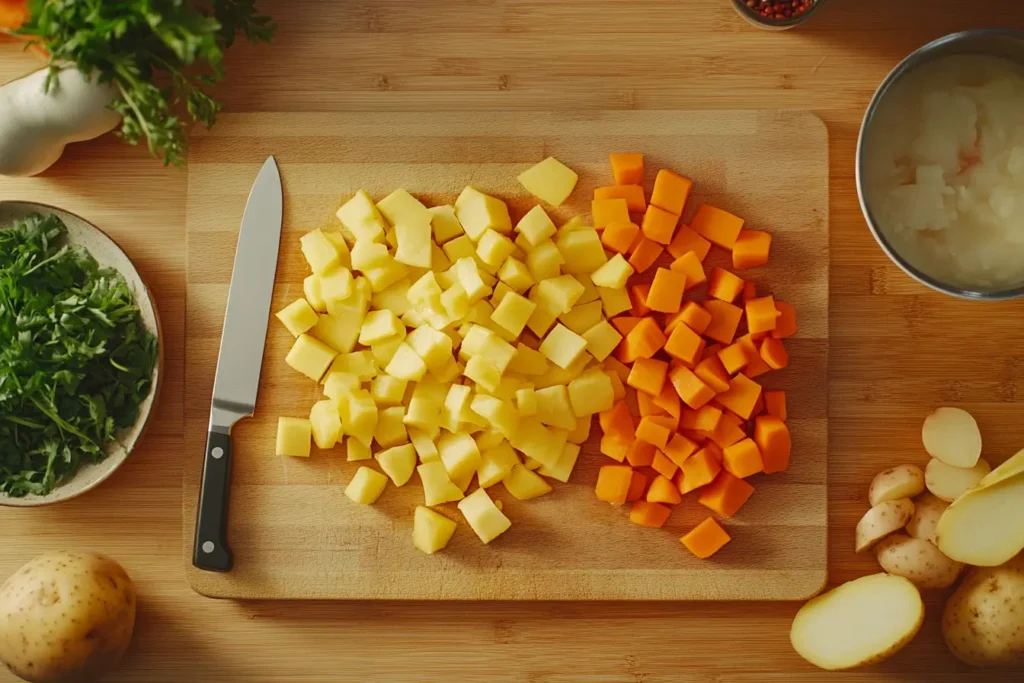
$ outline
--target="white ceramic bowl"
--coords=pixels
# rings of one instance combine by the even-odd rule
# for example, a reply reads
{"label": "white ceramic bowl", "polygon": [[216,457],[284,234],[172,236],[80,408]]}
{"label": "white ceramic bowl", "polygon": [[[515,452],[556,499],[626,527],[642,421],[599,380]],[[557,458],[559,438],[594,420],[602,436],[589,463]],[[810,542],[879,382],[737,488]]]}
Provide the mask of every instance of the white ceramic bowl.
{"label": "white ceramic bowl", "polygon": [[106,458],[98,463],[83,463],[75,475],[44,496],[29,495],[19,498],[0,495],[0,506],[31,507],[56,503],[75,497],[97,486],[113,474],[127,459],[144,434],[158,397],[161,381],[164,355],[162,333],[156,305],[144,281],[124,251],[107,235],[97,227],[76,215],[48,205],[22,201],[0,201],[0,228],[34,213],[57,215],[67,227],[69,240],[86,248],[100,265],[110,267],[121,273],[133,291],[143,326],[158,338],[158,358],[154,367],[150,395],[140,404],[138,419],[133,426],[119,433],[118,440],[108,445]]}

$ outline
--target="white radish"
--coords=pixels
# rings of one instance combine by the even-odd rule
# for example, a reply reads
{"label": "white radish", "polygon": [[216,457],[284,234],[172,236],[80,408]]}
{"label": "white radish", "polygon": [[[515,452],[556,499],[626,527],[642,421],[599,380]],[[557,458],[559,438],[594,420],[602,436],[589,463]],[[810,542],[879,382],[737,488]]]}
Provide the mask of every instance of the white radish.
{"label": "white radish", "polygon": [[43,172],[59,159],[68,143],[90,140],[116,128],[121,116],[108,107],[117,97],[117,90],[108,84],[92,82],[73,66],[61,69],[52,82],[49,91],[43,90],[49,69],[43,69],[0,87],[0,175],[13,176],[32,176]]}
{"label": "white radish", "polygon": [[976,464],[981,454],[982,442],[979,428],[973,416],[963,409],[948,407],[940,407],[927,416],[922,427],[922,438],[925,449],[932,456],[953,467],[970,468]]}

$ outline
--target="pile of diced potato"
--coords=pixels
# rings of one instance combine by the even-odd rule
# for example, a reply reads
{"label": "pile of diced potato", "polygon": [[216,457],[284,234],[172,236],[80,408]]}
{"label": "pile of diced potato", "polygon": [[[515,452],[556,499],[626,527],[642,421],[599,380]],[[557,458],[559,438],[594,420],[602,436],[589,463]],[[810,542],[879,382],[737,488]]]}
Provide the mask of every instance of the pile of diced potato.
{"label": "pile of diced potato", "polygon": [[[514,497],[525,501],[553,490],[547,480],[568,481],[595,413],[608,411],[625,392],[618,373],[603,364],[623,338],[606,319],[631,308],[624,286],[632,267],[608,261],[599,233],[578,217],[557,228],[541,204],[534,207],[513,227],[505,202],[467,186],[452,206],[428,207],[401,188],[376,203],[361,190],[338,210],[338,230],[315,230],[301,237],[301,249],[313,272],[304,282],[304,296],[276,314],[297,340],[285,359],[292,368],[322,385],[324,397],[312,406],[308,417],[280,417],[277,438],[277,455],[309,457],[312,439],[321,450],[346,445],[348,461],[364,461],[344,493],[355,502],[372,505],[390,482],[403,487],[418,472],[425,498],[414,514],[414,546],[430,554],[446,546],[457,524],[431,507],[454,501],[477,536],[486,544],[512,525],[485,490],[501,482]],[[534,195],[555,207],[565,201],[577,183],[577,174],[551,157],[520,175],[518,180]],[[468,492],[475,476],[478,488]]]}

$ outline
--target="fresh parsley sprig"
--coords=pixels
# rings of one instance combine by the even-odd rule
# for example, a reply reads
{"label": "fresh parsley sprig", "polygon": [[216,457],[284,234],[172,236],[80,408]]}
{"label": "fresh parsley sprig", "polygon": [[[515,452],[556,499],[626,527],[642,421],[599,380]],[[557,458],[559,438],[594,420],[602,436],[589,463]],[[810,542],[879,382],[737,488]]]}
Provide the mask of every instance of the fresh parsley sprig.
{"label": "fresh parsley sprig", "polygon": [[50,53],[52,70],[72,62],[85,74],[97,76],[101,82],[114,83],[121,96],[112,107],[124,118],[119,135],[133,146],[144,139],[152,153],[163,157],[166,164],[180,165],[185,156],[188,123],[195,121],[211,127],[223,105],[209,93],[209,88],[224,77],[223,54],[239,34],[254,43],[270,42],[276,28],[268,16],[259,13],[253,0],[29,0],[31,19],[16,32],[30,36]]}

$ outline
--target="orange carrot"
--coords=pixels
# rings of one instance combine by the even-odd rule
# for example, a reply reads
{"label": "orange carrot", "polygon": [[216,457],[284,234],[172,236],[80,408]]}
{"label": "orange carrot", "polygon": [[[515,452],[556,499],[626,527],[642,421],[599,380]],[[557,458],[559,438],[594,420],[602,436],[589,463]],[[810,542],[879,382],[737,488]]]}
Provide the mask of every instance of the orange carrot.
{"label": "orange carrot", "polygon": [[764,468],[761,452],[754,440],[747,438],[723,449],[723,465],[726,471],[740,478],[745,478],[763,470]]}
{"label": "orange carrot", "polygon": [[720,267],[715,266],[712,270],[708,280],[708,295],[720,300],[731,303],[733,302],[743,289],[744,281],[733,273]]}
{"label": "orange carrot", "polygon": [[698,334],[704,334],[712,319],[711,314],[699,304],[692,301],[687,301],[679,313],[681,321]]}
{"label": "orange carrot", "polygon": [[632,440],[635,430],[635,426],[633,418],[629,411],[627,404],[623,399],[616,402],[610,410],[599,413],[598,417],[600,426],[603,434],[617,437],[624,440]]}
{"label": "orange carrot", "polygon": [[599,449],[601,453],[621,463],[625,459],[629,449],[633,442],[632,439],[628,441],[611,434],[604,434],[601,439]]}
{"label": "orange carrot", "polygon": [[[646,416],[641,418],[640,422],[637,427],[635,434],[637,442],[644,442],[651,445],[656,448],[663,449],[667,447],[668,441],[672,434],[672,430],[668,428],[654,416]],[[653,461],[653,450],[649,458]],[[631,459],[631,463],[635,466],[641,466],[634,463]],[[650,462],[645,462],[644,465],[650,465]]]}
{"label": "orange carrot", "polygon": [[784,368],[788,365],[789,357],[782,341],[773,337],[769,337],[762,341],[760,349],[760,356],[769,367],[776,370]]}
{"label": "orange carrot", "polygon": [[691,180],[669,170],[663,169],[657,173],[651,197],[651,204],[673,214],[677,217],[682,214],[693,184]]}
{"label": "orange carrot", "polygon": [[713,555],[732,539],[712,517],[708,517],[696,527],[679,539],[685,547],[698,558],[705,559]]}
{"label": "orange carrot", "polygon": [[645,272],[656,261],[663,251],[664,247],[656,242],[644,236],[640,240],[634,248],[628,261],[637,273]]}
{"label": "orange carrot", "polygon": [[772,337],[779,338],[786,338],[793,335],[797,332],[797,324],[795,307],[783,301],[775,301],[774,304],[779,314],[777,318],[775,327],[771,334]]}
{"label": "orange carrot", "polygon": [[707,404],[694,411],[692,426],[688,428],[703,432],[713,432],[721,418],[723,414],[723,410],[711,404]]}
{"label": "orange carrot", "polygon": [[767,414],[778,418],[784,421],[787,419],[786,396],[784,391],[774,390],[774,391],[764,391],[764,397]]}
{"label": "orange carrot", "polygon": [[682,400],[691,408],[696,409],[702,406],[715,397],[715,392],[710,388],[689,369],[683,366],[676,366],[669,374],[670,381]]}
{"label": "orange carrot", "polygon": [[651,483],[646,495],[646,501],[654,503],[659,503],[673,505],[679,504],[682,500],[681,494],[669,476],[658,475]]}
{"label": "orange carrot", "polygon": [[669,415],[678,419],[681,413],[681,400],[670,383],[665,382],[663,386],[661,394],[653,399],[653,403],[664,411]]}
{"label": "orange carrot", "polygon": [[663,452],[672,462],[681,467],[683,463],[697,450],[697,444],[681,434],[677,433],[671,436],[667,445]]}
{"label": "orange carrot", "polygon": [[754,439],[762,454],[765,473],[784,471],[788,466],[792,445],[789,431],[785,423],[778,417],[766,415],[755,418]]}
{"label": "orange carrot", "polygon": [[745,367],[748,361],[748,356],[744,348],[743,344],[738,341],[720,350],[718,356],[723,367],[729,375],[735,374]]}
{"label": "orange carrot", "polygon": [[744,304],[752,299],[757,298],[757,290],[754,282],[748,280],[744,282],[744,286],[741,298]]}
{"label": "orange carrot", "polygon": [[744,229],[740,231],[732,248],[732,257],[733,267],[738,270],[762,266],[768,263],[771,240],[771,234],[761,231]]}
{"label": "orange carrot", "polygon": [[727,391],[729,387],[730,377],[721,360],[716,354],[701,361],[696,367],[694,371],[696,375],[716,393]]}
{"label": "orange carrot", "polygon": [[630,514],[630,521],[636,524],[648,527],[659,528],[664,525],[670,515],[671,509],[660,504],[643,501],[638,501],[633,504]]}
{"label": "orange carrot", "polygon": [[684,225],[680,225],[677,229],[674,238],[667,248],[671,256],[676,259],[681,257],[691,251],[695,253],[699,260],[703,262],[710,250],[711,244],[688,226]]}
{"label": "orange carrot", "polygon": [[755,418],[765,412],[764,392],[762,391],[761,395],[758,398],[751,415],[751,419]]}
{"label": "orange carrot", "polygon": [[711,441],[719,447],[723,449],[736,443],[742,440],[747,436],[743,428],[743,423],[741,419],[731,412],[723,412],[714,430],[710,436]]}
{"label": "orange carrot", "polygon": [[731,344],[743,313],[742,309],[727,302],[713,299],[704,302],[704,308],[713,316],[703,335],[711,339],[726,344]]}
{"label": "orange carrot", "polygon": [[642,318],[630,316],[619,316],[608,320],[623,337],[627,336],[639,323]]}
{"label": "orange carrot", "polygon": [[625,347],[625,359],[619,358],[623,363],[630,363],[641,357],[650,358],[663,347],[667,340],[655,321],[651,318],[645,317],[628,333],[622,343]]}
{"label": "orange carrot", "polygon": [[715,480],[721,469],[721,463],[709,449],[705,448],[698,451],[684,462],[680,468],[680,472],[676,479],[677,485],[681,494],[685,494],[710,483]]}
{"label": "orange carrot", "polygon": [[705,204],[699,207],[691,222],[690,227],[699,234],[712,243],[728,250],[732,249],[744,223],[743,219],[737,217],[725,211],[709,205]]}
{"label": "orange carrot", "polygon": [[603,245],[610,250],[622,254],[627,254],[640,232],[640,227],[629,221],[623,223],[613,222],[607,224],[601,234],[601,240]]}
{"label": "orange carrot", "polygon": [[750,379],[770,371],[771,367],[767,365],[761,357],[759,350],[751,335],[748,334],[736,339],[746,358],[746,363],[743,371]]}
{"label": "orange carrot", "polygon": [[716,477],[713,482],[703,489],[698,499],[699,503],[723,516],[730,517],[735,515],[753,493],[754,487],[743,479],[736,477],[723,469]]}
{"label": "orange carrot", "polygon": [[[650,465],[653,461],[654,455],[657,449],[656,445],[652,444],[638,436],[635,441],[631,444],[625,456],[627,461],[634,467],[645,467]],[[650,420],[646,417],[641,419],[641,424],[637,427],[638,431],[655,423],[645,423],[644,420]]]}
{"label": "orange carrot", "polygon": [[618,185],[642,185],[644,173],[643,155],[638,153],[613,153],[609,156],[615,183]]}
{"label": "orange carrot", "polygon": [[647,302],[651,285],[650,283],[642,283],[629,286],[629,295],[632,305],[631,315],[639,318],[643,318],[651,313],[651,309],[648,307]]}
{"label": "orange carrot", "polygon": [[626,200],[621,198],[612,198],[610,199],[596,199],[592,201],[592,208],[591,210],[594,227],[600,230],[610,223],[630,223],[629,209]]}
{"label": "orange carrot", "polygon": [[624,199],[627,203],[629,212],[643,212],[646,208],[646,203],[643,186],[638,185],[616,185],[596,188],[594,192],[594,200],[609,199]]}
{"label": "orange carrot", "polygon": [[667,211],[651,203],[647,208],[642,221],[641,229],[646,238],[662,245],[667,245],[671,242],[679,217],[678,215]]}
{"label": "orange carrot", "polygon": [[714,397],[718,403],[727,408],[743,419],[750,419],[761,392],[761,386],[741,373],[731,379],[729,389],[725,392],[718,394]]}
{"label": "orange carrot", "polygon": [[677,259],[670,265],[670,270],[681,272],[686,275],[686,289],[688,290],[705,283],[707,280],[702,264],[695,252],[690,251]]}
{"label": "orange carrot", "polygon": [[642,391],[639,391],[635,394],[637,401],[639,413],[641,417],[652,416],[665,416],[669,414],[665,409],[658,405],[656,401],[656,397]]}
{"label": "orange carrot", "polygon": [[621,504],[626,502],[633,474],[633,468],[623,465],[609,465],[600,467],[596,489],[596,493],[599,500],[615,504]]}
{"label": "orange carrot", "polygon": [[657,451],[652,462],[651,467],[662,476],[669,478],[673,476],[678,468],[676,464],[661,451]]}
{"label": "orange carrot", "polygon": [[678,324],[671,332],[663,348],[668,355],[681,361],[689,367],[693,367],[698,360],[703,341],[700,336],[685,324]]}
{"label": "orange carrot", "polygon": [[631,502],[639,500],[644,497],[648,484],[648,477],[640,472],[633,471],[626,497],[626,502]]}
{"label": "orange carrot", "polygon": [[658,268],[651,284],[646,303],[651,310],[660,312],[671,313],[678,311],[681,306],[682,298],[686,285],[686,274],[663,268]]}
{"label": "orange carrot", "polygon": [[775,329],[778,313],[772,296],[767,296],[754,299],[745,304],[745,309],[748,331],[752,334],[757,334],[769,332]]}
{"label": "orange carrot", "polygon": [[668,370],[668,363],[657,359],[640,357],[635,360],[627,381],[627,385],[653,396],[660,395],[664,386]]}

